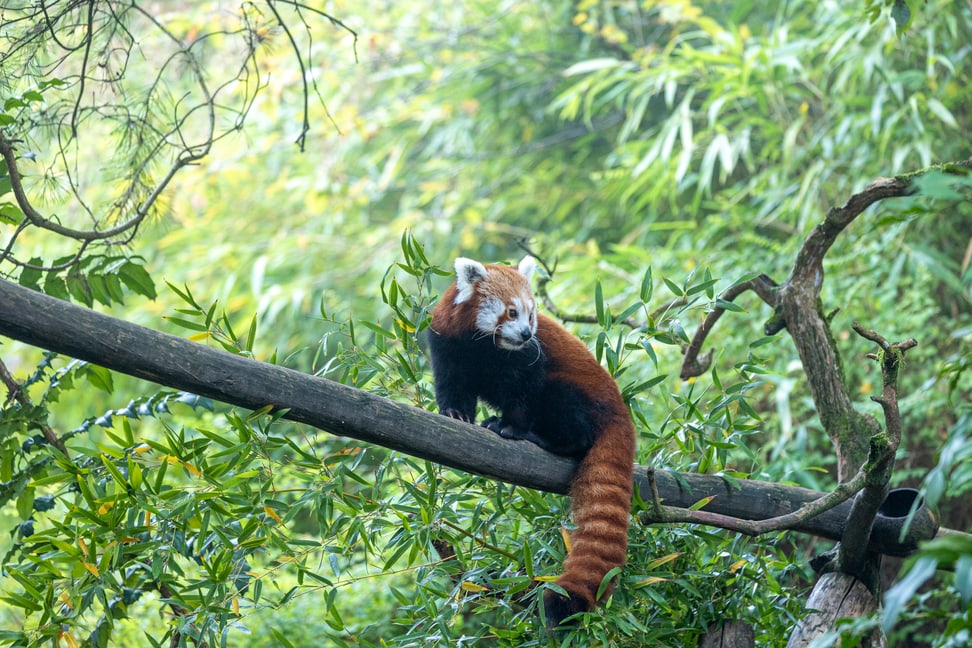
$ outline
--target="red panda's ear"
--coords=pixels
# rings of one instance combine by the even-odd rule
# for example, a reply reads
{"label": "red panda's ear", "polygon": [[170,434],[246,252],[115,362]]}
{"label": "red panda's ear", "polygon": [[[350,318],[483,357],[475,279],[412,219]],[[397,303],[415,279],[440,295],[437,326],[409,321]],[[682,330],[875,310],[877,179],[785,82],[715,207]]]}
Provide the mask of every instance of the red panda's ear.
{"label": "red panda's ear", "polygon": [[532,276],[536,269],[536,263],[534,257],[527,255],[519,262],[518,271],[529,280]]}
{"label": "red panda's ear", "polygon": [[453,303],[459,304],[464,302],[472,297],[475,283],[486,277],[487,271],[484,265],[471,259],[460,257],[455,262],[457,295]]}

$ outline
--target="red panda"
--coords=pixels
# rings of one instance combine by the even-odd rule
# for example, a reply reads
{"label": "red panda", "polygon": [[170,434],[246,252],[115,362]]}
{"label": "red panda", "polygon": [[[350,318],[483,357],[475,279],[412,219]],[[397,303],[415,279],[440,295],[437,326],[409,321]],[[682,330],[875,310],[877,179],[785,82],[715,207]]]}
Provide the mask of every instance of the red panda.
{"label": "red panda", "polygon": [[607,572],[625,562],[632,489],[635,434],[629,411],[614,380],[592,355],[587,346],[552,318],[538,313],[529,280],[537,266],[529,255],[515,268],[459,258],[455,261],[456,279],[433,310],[428,341],[437,404],[441,414],[474,423],[478,399],[500,412],[481,423],[504,438],[528,440],[553,453],[580,459],[569,490],[576,529],[571,536],[571,549],[556,584],[569,594],[564,596],[551,587],[544,594],[544,608],[548,625],[554,628],[571,615],[595,608],[598,590]]}

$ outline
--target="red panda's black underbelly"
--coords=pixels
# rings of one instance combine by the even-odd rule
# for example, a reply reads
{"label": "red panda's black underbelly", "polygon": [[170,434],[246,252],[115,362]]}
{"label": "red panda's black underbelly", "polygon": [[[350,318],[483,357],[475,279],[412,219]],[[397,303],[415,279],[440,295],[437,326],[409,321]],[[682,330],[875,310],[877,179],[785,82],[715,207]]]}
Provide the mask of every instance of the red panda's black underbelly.
{"label": "red panda's black underbelly", "polygon": [[445,337],[430,331],[429,338],[430,357],[439,377],[435,384],[440,410],[464,408],[453,405],[463,403],[466,409],[472,402],[473,412],[464,411],[463,419],[474,420],[475,397],[499,412],[502,423],[518,428],[522,433],[515,438],[528,438],[549,451],[560,455],[582,456],[594,442],[597,420],[597,405],[576,385],[564,381],[548,379],[547,360],[538,348],[530,346],[518,351],[497,350],[490,339],[461,339]]}

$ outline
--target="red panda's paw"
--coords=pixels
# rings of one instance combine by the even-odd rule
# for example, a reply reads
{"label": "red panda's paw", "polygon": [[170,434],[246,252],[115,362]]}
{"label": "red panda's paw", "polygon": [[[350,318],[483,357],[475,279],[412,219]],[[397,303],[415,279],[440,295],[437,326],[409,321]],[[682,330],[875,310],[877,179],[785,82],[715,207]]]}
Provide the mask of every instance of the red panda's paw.
{"label": "red panda's paw", "polygon": [[440,413],[445,416],[456,419],[468,423],[474,423],[473,417],[470,416],[456,409],[452,408],[446,408],[448,409],[441,410]]}
{"label": "red panda's paw", "polygon": [[498,416],[492,416],[482,421],[482,426],[496,433],[500,436],[507,439],[516,440],[527,438],[529,430],[523,430],[513,425],[506,423]]}

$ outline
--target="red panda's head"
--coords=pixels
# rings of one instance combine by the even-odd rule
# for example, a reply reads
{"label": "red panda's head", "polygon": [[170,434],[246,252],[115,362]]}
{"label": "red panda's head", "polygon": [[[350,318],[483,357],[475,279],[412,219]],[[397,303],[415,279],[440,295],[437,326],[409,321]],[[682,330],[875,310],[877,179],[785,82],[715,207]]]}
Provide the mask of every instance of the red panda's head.
{"label": "red panda's head", "polygon": [[463,310],[471,309],[471,315],[475,318],[474,327],[478,334],[491,337],[498,349],[517,350],[536,343],[534,337],[537,327],[536,306],[529,280],[536,267],[534,259],[527,255],[516,268],[494,265],[486,265],[470,259],[460,257],[455,260],[456,280],[453,304]]}

